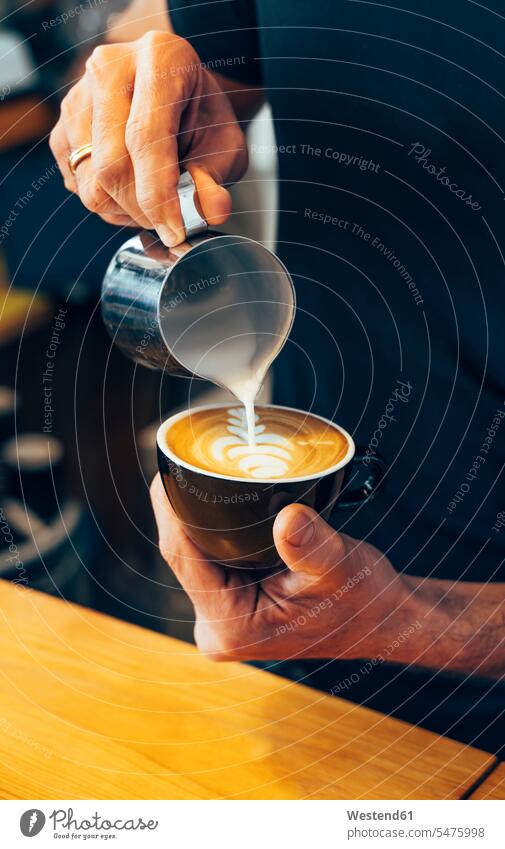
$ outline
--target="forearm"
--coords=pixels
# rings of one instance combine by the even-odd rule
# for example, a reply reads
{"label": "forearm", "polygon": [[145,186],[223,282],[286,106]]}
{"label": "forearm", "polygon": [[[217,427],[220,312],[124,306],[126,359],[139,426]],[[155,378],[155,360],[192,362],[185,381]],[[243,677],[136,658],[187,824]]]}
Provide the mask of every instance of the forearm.
{"label": "forearm", "polygon": [[[400,619],[404,624],[416,622],[421,625],[410,638],[404,641],[391,656],[391,660],[467,674],[471,673],[499,678],[505,675],[505,584],[486,584],[427,579],[404,576],[405,598],[399,609]],[[390,633],[401,631],[395,614],[389,626]]]}

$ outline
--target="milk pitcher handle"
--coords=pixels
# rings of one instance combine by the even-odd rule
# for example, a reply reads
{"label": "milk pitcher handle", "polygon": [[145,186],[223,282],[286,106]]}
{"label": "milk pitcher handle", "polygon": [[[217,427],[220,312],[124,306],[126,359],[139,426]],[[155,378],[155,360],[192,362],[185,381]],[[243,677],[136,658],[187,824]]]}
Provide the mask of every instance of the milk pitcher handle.
{"label": "milk pitcher handle", "polygon": [[208,226],[206,221],[200,214],[197,208],[195,198],[196,188],[192,177],[190,173],[186,171],[181,174],[178,184],[177,190],[182,218],[187,239],[206,231]]}

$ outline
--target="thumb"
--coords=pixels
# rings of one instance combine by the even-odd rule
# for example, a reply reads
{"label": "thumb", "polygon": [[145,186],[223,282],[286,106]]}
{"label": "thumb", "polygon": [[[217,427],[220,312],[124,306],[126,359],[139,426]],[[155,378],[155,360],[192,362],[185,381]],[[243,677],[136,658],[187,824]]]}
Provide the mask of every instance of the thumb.
{"label": "thumb", "polygon": [[345,542],[342,536],[334,531],[313,509],[299,504],[293,504],[284,508],[276,518],[273,530],[275,544],[281,558],[292,572],[301,572],[322,577],[340,563],[345,556],[346,552]]}

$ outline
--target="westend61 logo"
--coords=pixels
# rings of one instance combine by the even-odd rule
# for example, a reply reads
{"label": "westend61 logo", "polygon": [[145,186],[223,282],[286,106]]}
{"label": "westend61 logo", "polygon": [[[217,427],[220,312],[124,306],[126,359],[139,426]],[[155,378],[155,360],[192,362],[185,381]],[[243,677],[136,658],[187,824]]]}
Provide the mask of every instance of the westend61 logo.
{"label": "westend61 logo", "polygon": [[[151,819],[144,822],[143,817],[111,820],[103,817],[96,812],[91,817],[75,818],[73,808],[54,810],[47,818],[52,821],[54,837],[73,839],[86,839],[90,836],[106,838],[118,836],[114,832],[156,830],[159,822]],[[45,825],[46,817],[40,809],[30,809],[23,813],[20,820],[20,830],[24,836],[29,837],[39,834]],[[94,832],[96,833],[88,836],[87,832]],[[96,832],[103,832],[99,836]]]}

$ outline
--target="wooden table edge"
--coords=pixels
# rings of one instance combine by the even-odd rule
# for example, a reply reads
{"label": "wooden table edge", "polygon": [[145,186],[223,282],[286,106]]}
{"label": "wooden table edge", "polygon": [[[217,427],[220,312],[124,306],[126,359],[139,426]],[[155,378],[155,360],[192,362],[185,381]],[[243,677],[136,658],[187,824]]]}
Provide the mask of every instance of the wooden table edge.
{"label": "wooden table edge", "polygon": [[494,764],[487,769],[480,778],[463,798],[471,800],[505,800],[505,762],[498,760],[496,757]]}
{"label": "wooden table edge", "polygon": [[[178,646],[183,645],[187,650],[198,653],[196,647],[174,637],[154,631],[141,625],[126,621],[78,603],[70,602],[31,588],[15,587],[9,581],[0,579],[0,610],[2,595],[18,592],[27,593],[34,598],[39,599],[42,605],[55,606],[63,610],[76,609],[85,617],[109,620],[118,624],[128,630],[142,632],[154,640],[167,641]],[[466,782],[462,782],[459,787],[454,787],[453,799],[477,798],[478,790],[493,773],[498,762],[495,756],[488,752],[471,747],[467,747],[482,755],[483,762],[467,778]],[[389,717],[381,712],[365,706],[358,706],[364,712],[379,718],[384,717],[407,729],[412,727],[410,723],[395,717]],[[314,693],[319,691],[305,684],[296,683],[296,687]],[[263,670],[256,670],[260,674],[278,679],[279,677],[270,672]],[[443,736],[422,728],[421,731],[444,740]],[[463,749],[466,745],[448,738]],[[351,705],[345,700],[338,701],[344,701],[346,705]]]}

